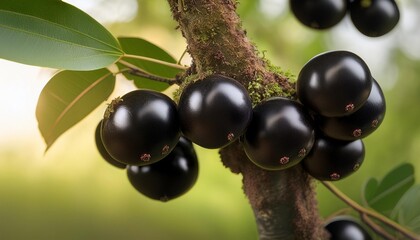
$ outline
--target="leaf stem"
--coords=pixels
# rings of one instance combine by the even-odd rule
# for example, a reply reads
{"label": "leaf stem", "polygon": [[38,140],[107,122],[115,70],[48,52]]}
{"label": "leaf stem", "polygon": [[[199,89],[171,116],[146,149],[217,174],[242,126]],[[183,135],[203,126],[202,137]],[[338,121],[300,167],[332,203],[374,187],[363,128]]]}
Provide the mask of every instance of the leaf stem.
{"label": "leaf stem", "polygon": [[183,52],[178,61],[177,60],[177,64],[180,64],[183,58],[187,52],[187,47]]}
{"label": "leaf stem", "polygon": [[182,70],[186,70],[188,68],[186,67],[181,65],[160,60],[143,56],[133,55],[129,54],[125,54],[121,57],[126,58],[128,58],[140,60],[151,62],[163,65],[174,68]]}
{"label": "leaf stem", "polygon": [[364,214],[370,217],[374,218],[390,227],[399,232],[409,239],[411,240],[415,240],[419,239],[418,236],[407,229],[398,224],[386,217],[377,212],[371,210],[363,207],[359,204],[350,198],[342,192],[335,186],[332,183],[324,181],[321,181],[322,184],[335,195],[344,202],[355,210],[361,214]]}
{"label": "leaf stem", "polygon": [[171,85],[176,84],[179,82],[175,79],[173,79],[165,78],[153,75],[148,74],[141,71],[137,69],[130,69],[128,72],[129,74],[145,78],[156,81],[161,82],[163,82]]}
{"label": "leaf stem", "polygon": [[121,70],[121,72],[127,72],[132,75],[141,77],[160,82],[162,82],[166,83],[170,85],[176,84],[180,84],[181,83],[179,80],[171,78],[167,78],[155,75],[147,72],[139,68],[134,65],[124,61],[125,60],[121,60],[118,62],[124,65],[129,68]]}

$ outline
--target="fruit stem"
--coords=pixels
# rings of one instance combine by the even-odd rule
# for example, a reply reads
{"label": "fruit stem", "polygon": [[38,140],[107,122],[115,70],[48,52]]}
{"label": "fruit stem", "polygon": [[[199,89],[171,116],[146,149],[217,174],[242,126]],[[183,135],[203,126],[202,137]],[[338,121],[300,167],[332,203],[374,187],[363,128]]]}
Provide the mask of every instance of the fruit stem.
{"label": "fruit stem", "polygon": [[[411,240],[415,240],[419,239],[419,236],[418,236],[407,229],[398,224],[386,217],[377,212],[371,210],[363,207],[359,204],[350,198],[342,192],[335,186],[332,183],[324,181],[320,182],[330,191],[340,199],[355,210],[361,214],[363,214],[369,217],[371,217],[383,223],[392,228],[406,237]],[[374,230],[376,229],[371,228]]]}
{"label": "fruit stem", "polygon": [[183,66],[178,64],[172,63],[171,63],[164,61],[156,59],[143,56],[133,55],[129,54],[125,54],[121,57],[126,58],[128,58],[140,60],[151,62],[159,64],[170,67],[182,70],[186,70],[188,67]]}

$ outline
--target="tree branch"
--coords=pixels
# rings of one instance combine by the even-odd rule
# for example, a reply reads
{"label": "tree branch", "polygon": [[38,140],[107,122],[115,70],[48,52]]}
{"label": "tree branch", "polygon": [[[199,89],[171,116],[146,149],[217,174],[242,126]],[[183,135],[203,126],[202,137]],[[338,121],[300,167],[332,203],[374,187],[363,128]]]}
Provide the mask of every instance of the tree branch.
{"label": "tree branch", "polygon": [[[214,73],[222,74],[233,78],[249,89],[250,84],[256,82],[263,87],[253,90],[252,97],[256,100],[261,100],[267,96],[265,87],[272,86],[280,88],[287,97],[293,95],[294,85],[284,76],[275,72],[271,72],[265,60],[260,57],[255,48],[248,39],[236,11],[236,2],[232,0],[168,0],[174,17],[188,43],[188,51],[192,58],[195,65],[193,75],[202,76]],[[233,172],[243,174],[243,189],[252,207],[255,216],[260,238],[265,240],[276,239],[326,239],[326,234],[318,213],[314,187],[311,178],[298,166],[282,171],[267,171],[259,168],[250,162],[243,150],[241,145],[238,141],[221,150],[220,154],[223,164]]]}

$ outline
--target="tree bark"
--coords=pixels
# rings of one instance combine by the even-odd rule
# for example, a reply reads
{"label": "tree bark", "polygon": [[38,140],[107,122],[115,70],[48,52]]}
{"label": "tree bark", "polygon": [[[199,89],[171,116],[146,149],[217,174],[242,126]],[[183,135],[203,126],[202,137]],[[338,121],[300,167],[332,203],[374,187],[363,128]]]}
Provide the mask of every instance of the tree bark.
{"label": "tree bark", "polygon": [[[236,2],[231,0],[168,0],[174,18],[187,41],[189,53],[193,60],[193,66],[187,74],[195,74],[199,77],[203,77],[209,74],[218,73],[234,78],[246,87],[255,104],[267,97],[281,95],[294,98],[294,85],[287,78],[278,72],[273,72],[268,63],[258,55],[256,48],[248,39],[236,11]],[[255,215],[260,240],[277,239],[327,239],[318,212],[313,181],[298,165],[283,171],[267,171],[261,169],[249,161],[239,141],[219,151],[223,164],[233,172],[243,175],[243,188]]]}

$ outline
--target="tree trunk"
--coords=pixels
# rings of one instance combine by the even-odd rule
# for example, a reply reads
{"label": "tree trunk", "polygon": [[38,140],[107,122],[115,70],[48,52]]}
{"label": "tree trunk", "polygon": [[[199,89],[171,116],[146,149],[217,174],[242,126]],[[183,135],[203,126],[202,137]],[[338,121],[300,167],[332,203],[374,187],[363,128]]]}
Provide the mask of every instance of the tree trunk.
{"label": "tree trunk", "polygon": [[[277,72],[272,72],[268,63],[258,55],[256,48],[251,44],[242,28],[240,20],[236,12],[236,2],[229,0],[168,0],[174,17],[187,41],[189,53],[192,57],[194,66],[188,71],[188,75],[195,74],[199,77],[203,77],[209,74],[218,73],[234,78],[246,87],[249,91],[254,104],[267,97],[280,95],[294,98],[294,85],[284,76]],[[258,229],[260,239],[280,239],[284,240],[293,239],[327,239],[318,213],[313,182],[299,165],[282,171],[267,171],[255,166],[247,157],[241,145],[238,141],[219,151],[225,166],[233,172],[242,174],[244,191],[253,209]]]}

